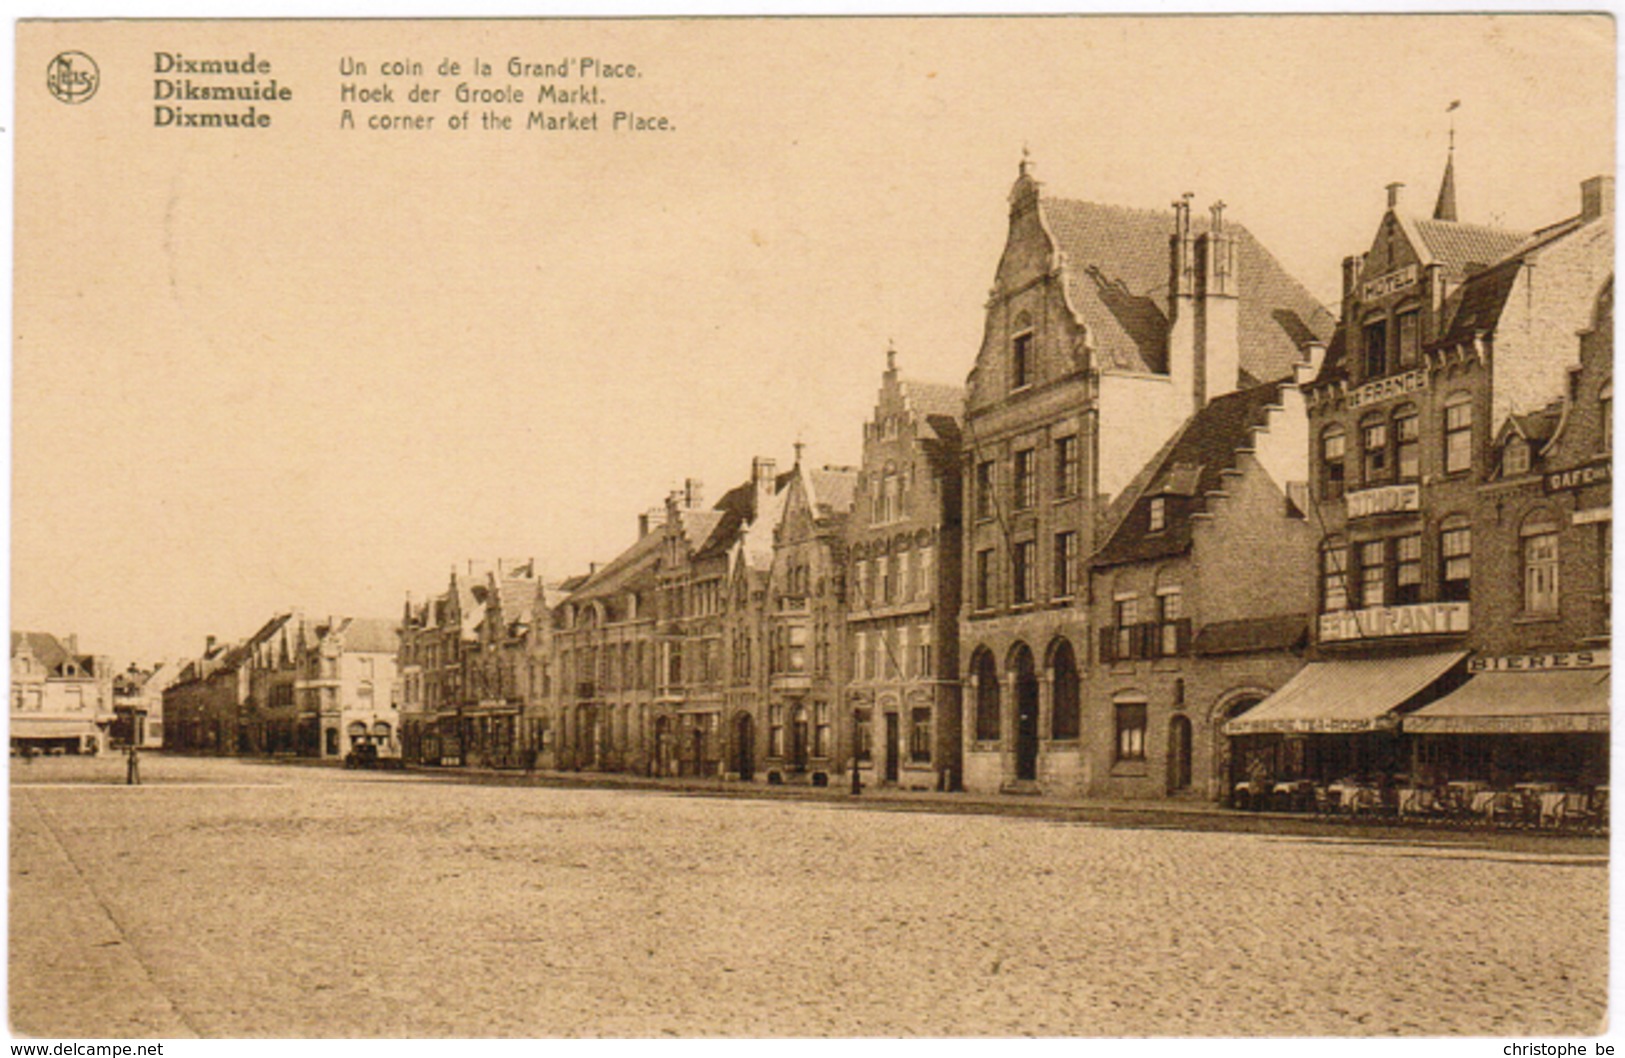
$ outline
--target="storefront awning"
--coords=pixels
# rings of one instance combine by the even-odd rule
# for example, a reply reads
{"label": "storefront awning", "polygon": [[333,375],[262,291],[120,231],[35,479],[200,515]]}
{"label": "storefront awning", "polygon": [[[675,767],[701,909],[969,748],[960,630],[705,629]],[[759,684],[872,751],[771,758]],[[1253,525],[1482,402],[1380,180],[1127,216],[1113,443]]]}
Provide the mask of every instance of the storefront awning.
{"label": "storefront awning", "polygon": [[96,720],[88,717],[82,719],[54,717],[21,717],[14,714],[10,720],[10,738],[64,738],[82,736],[94,736],[98,725]]}
{"label": "storefront awning", "polygon": [[1395,729],[1399,720],[1391,712],[1437,680],[1466,656],[1463,651],[1397,657],[1327,661],[1308,664],[1279,690],[1251,710],[1225,723],[1226,735],[1277,733],[1356,733]]}
{"label": "storefront awning", "polygon": [[1603,668],[1533,672],[1481,672],[1451,694],[1403,719],[1403,729],[1410,734],[1493,734],[1607,732],[1609,728],[1609,669]]}

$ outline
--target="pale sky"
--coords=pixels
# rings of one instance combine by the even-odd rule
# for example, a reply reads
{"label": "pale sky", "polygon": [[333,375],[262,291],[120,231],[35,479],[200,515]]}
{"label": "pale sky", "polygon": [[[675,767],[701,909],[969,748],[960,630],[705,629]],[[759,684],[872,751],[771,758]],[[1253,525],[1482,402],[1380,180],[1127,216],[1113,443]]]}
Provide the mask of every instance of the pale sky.
{"label": "pale sky", "polygon": [[[1390,181],[1403,181],[1416,211],[1430,210],[1446,156],[1446,106],[1455,98],[1460,218],[1530,228],[1577,213],[1580,181],[1614,167],[1614,25],[1604,17],[1288,17],[786,21],[23,25],[18,38],[12,627],[80,634],[81,649],[141,660],[197,652],[206,633],[239,639],[279,608],[394,617],[406,596],[443,591],[451,564],[503,555],[536,557],[548,577],[568,576],[630,544],[638,515],[691,475],[713,500],[746,476],[757,453],[788,462],[799,435],[812,462],[855,463],[890,339],[907,375],[962,383],[980,343],[983,308],[1005,234],[1006,197],[1025,143],[1050,194],[1159,210],[1187,190],[1201,209],[1216,197],[1334,311],[1342,258],[1369,243]],[[369,61],[596,56],[641,67],[640,80],[602,86],[614,108],[669,115],[676,131],[631,135],[443,130],[448,104],[425,134],[338,129],[339,60]],[[153,128],[154,52],[232,57],[253,50],[295,99],[267,106],[275,125],[255,132]],[[102,85],[89,102],[64,106],[45,92],[45,68],[65,49],[94,56]],[[418,78],[449,93],[458,79]]]}

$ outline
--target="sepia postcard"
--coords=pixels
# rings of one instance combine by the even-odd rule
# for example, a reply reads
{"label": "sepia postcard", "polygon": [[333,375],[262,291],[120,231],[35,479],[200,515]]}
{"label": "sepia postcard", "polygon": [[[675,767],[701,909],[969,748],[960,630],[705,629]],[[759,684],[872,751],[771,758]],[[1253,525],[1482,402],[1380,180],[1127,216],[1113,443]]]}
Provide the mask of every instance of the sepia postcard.
{"label": "sepia postcard", "polygon": [[1616,22],[1606,13],[1385,15],[23,20],[15,22],[8,1023],[15,1039],[128,1042],[130,1056],[201,1040],[1079,1038],[1120,1051],[1179,1036],[1299,1051],[1307,1038],[1411,1037],[1432,1054],[1608,1055]]}

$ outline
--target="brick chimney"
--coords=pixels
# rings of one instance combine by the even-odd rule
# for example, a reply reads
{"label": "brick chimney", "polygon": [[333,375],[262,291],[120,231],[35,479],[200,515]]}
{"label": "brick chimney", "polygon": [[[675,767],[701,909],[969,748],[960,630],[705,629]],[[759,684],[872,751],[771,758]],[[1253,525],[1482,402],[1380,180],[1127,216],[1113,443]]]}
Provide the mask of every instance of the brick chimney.
{"label": "brick chimney", "polygon": [[1197,241],[1198,283],[1198,347],[1201,353],[1196,362],[1195,406],[1200,407],[1219,396],[1235,391],[1239,385],[1239,292],[1234,235],[1224,221],[1225,204],[1221,200],[1210,207],[1210,228]]}
{"label": "brick chimney", "polygon": [[1614,176],[1600,175],[1583,181],[1581,185],[1582,203],[1581,218],[1587,221],[1594,220],[1614,212]]}
{"label": "brick chimney", "polygon": [[687,509],[692,510],[699,509],[703,503],[703,483],[697,478],[687,478],[684,483],[683,496],[683,506]]}
{"label": "brick chimney", "polygon": [[1172,204],[1174,212],[1174,230],[1170,237],[1169,321],[1167,367],[1177,395],[1195,400],[1196,389],[1197,331],[1197,270],[1195,241],[1191,226],[1190,214],[1192,194],[1186,193]]}
{"label": "brick chimney", "polygon": [[776,462],[772,458],[757,456],[752,460],[752,478],[754,486],[754,502],[753,517],[759,516],[773,496],[776,473]]}
{"label": "brick chimney", "polygon": [[1394,182],[1386,185],[1388,210],[1395,210],[1401,207],[1403,197],[1404,183],[1400,182]]}

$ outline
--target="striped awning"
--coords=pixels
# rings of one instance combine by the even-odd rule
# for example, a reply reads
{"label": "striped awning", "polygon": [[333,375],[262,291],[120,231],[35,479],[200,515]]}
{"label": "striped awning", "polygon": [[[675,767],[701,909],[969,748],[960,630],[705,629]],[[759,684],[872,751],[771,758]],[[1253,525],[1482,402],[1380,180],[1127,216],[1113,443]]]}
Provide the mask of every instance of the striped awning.
{"label": "striped awning", "polygon": [[1227,735],[1317,733],[1358,733],[1396,729],[1400,721],[1394,711],[1426,689],[1466,657],[1464,651],[1393,657],[1325,661],[1308,664],[1279,690],[1252,709],[1228,721],[1223,728]]}
{"label": "striped awning", "polygon": [[1480,673],[1449,695],[1404,718],[1403,728],[1407,733],[1436,734],[1608,733],[1610,720],[1609,668],[1587,669]]}

